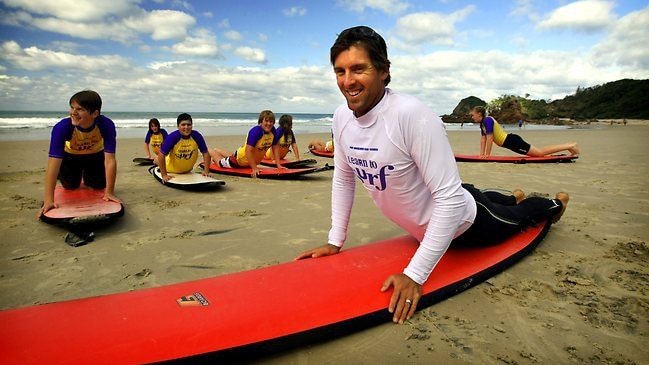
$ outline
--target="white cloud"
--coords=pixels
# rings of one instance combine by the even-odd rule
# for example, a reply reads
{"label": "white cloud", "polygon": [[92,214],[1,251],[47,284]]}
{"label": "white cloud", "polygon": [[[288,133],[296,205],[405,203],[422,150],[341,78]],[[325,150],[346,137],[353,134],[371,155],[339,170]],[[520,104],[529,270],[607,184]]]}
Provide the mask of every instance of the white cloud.
{"label": "white cloud", "polygon": [[238,41],[242,39],[244,37],[237,31],[233,30],[229,30],[224,33],[225,38],[226,38],[233,41]]}
{"label": "white cloud", "polygon": [[7,61],[17,68],[23,70],[36,71],[48,69],[57,69],[91,72],[105,71],[107,69],[125,69],[129,68],[128,61],[122,57],[113,55],[93,56],[80,55],[41,49],[34,47],[22,48],[16,41],[7,41],[2,44],[0,58]]}
{"label": "white cloud", "polygon": [[134,31],[125,27],[119,23],[100,24],[86,23],[69,20],[50,17],[45,18],[33,17],[26,13],[22,13],[20,17],[21,25],[30,26],[43,30],[55,33],[63,34],[82,39],[111,39],[121,42],[127,42],[133,40],[136,35]]}
{"label": "white cloud", "polygon": [[85,0],[3,0],[5,6],[22,9],[32,13],[49,17],[53,17],[71,21],[93,22],[104,18],[111,15],[125,15],[137,8],[138,0],[115,0],[107,1]]}
{"label": "white cloud", "polygon": [[185,37],[189,28],[195,25],[196,21],[194,17],[182,12],[171,10],[154,10],[150,12],[139,11],[137,15],[131,15],[123,20],[124,25],[141,33],[150,33],[153,40],[158,40],[177,39]]}
{"label": "white cloud", "polygon": [[307,9],[303,7],[293,7],[285,9],[281,12],[286,16],[288,17],[301,16],[305,16],[307,13]]}
{"label": "white cloud", "polygon": [[541,29],[570,29],[588,32],[599,30],[605,28],[616,19],[612,12],[613,4],[611,1],[596,0],[580,0],[563,6],[556,9],[537,24],[537,27]]}
{"label": "white cloud", "polygon": [[403,41],[412,45],[416,45],[428,43],[439,45],[452,45],[459,32],[455,29],[455,23],[462,21],[467,17],[475,10],[475,6],[468,6],[460,10],[449,14],[429,12],[423,12],[410,14],[398,19],[395,30],[398,35]]}
{"label": "white cloud", "polygon": [[172,61],[170,62],[155,62],[148,64],[148,68],[155,70],[167,69],[171,68],[175,65],[182,64],[184,64],[188,61]]}
{"label": "white cloud", "polygon": [[649,42],[649,36],[647,32],[649,29],[649,6],[641,10],[629,13],[611,26],[611,31],[604,40],[593,48],[595,61],[600,65],[611,64],[617,64],[627,71],[635,74],[637,79],[646,79],[649,75],[649,48],[647,45]]}
{"label": "white cloud", "polygon": [[266,53],[265,55],[264,51],[258,48],[246,47],[239,47],[234,50],[234,54],[248,61],[261,64],[266,64],[267,62]]}
{"label": "white cloud", "polygon": [[195,32],[194,36],[188,36],[181,42],[175,44],[169,49],[174,53],[180,55],[206,57],[211,58],[215,58],[219,56],[219,49],[216,43],[216,37],[208,30],[204,29],[200,29]]}
{"label": "white cloud", "polygon": [[337,0],[338,5],[349,10],[361,13],[367,8],[378,10],[388,14],[395,14],[402,13],[410,7],[409,3],[397,0]]}
{"label": "white cloud", "polygon": [[[30,27],[83,39],[109,39],[124,43],[136,41],[140,33],[150,34],[151,38],[155,40],[177,39],[185,36],[189,28],[196,24],[195,18],[183,12],[172,10],[154,10],[149,12],[137,7],[137,1],[79,1],[75,0],[47,1],[26,0],[28,1],[8,0],[7,5],[23,9],[12,13],[7,13],[3,20],[4,24],[11,24],[15,26]],[[43,7],[37,6],[42,3]]]}

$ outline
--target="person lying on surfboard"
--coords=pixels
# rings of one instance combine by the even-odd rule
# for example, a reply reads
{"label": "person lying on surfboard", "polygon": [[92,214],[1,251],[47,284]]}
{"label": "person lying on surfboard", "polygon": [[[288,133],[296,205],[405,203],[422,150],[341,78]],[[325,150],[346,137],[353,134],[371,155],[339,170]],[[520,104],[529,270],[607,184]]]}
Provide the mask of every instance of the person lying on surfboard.
{"label": "person lying on surfboard", "polygon": [[[186,113],[182,113],[177,118],[177,130],[169,134],[162,144],[154,162],[159,166],[161,175],[164,181],[169,181],[172,177],[167,173],[178,173],[176,174],[188,173],[192,171],[197,160],[199,151],[202,153],[204,166],[209,166],[211,161],[208,147],[201,133],[193,129],[193,121],[192,116]],[[205,176],[210,176],[209,169],[204,169],[202,174]]]}
{"label": "person lying on surfboard", "polygon": [[377,290],[385,291],[394,289],[387,307],[395,323],[402,323],[413,316],[422,293],[422,286],[454,238],[460,243],[485,244],[496,243],[520,231],[537,220],[548,218],[558,220],[566,208],[569,198],[567,193],[557,193],[554,199],[532,197],[525,199],[521,191],[510,197],[486,195],[471,185],[462,184],[454,157],[442,120],[426,105],[414,97],[395,92],[386,87],[390,81],[390,64],[384,39],[370,27],[359,26],[344,30],[337,38],[330,51],[330,58],[339,88],[347,102],[335,110],[333,120],[333,135],[337,145],[332,185],[332,223],[327,243],[299,254],[295,260],[338,254],[345,242],[354,198],[356,181],[360,181],[382,213],[417,239],[421,244],[403,272],[390,275],[382,284],[377,282]]}
{"label": "person lying on surfboard", "polygon": [[324,142],[318,139],[313,139],[309,144],[308,148],[313,151],[313,150],[321,152],[334,152],[334,147],[333,140],[330,140],[326,142]]}
{"label": "person lying on surfboard", "polygon": [[70,117],[62,119],[52,129],[45,179],[43,204],[38,213],[39,217],[44,213],[58,206],[54,200],[54,195],[57,179],[61,181],[62,186],[66,189],[76,189],[80,187],[82,180],[84,185],[93,189],[104,189],[103,199],[109,201],[122,202],[114,193],[117,170],[117,163],[115,158],[116,144],[116,129],[113,121],[101,113],[102,100],[97,92],[90,90],[83,90],[73,95],[69,100],[70,110]]}
{"label": "person lying on surfboard", "polygon": [[579,156],[579,148],[577,142],[568,142],[563,144],[539,147],[534,146],[526,142],[517,134],[505,132],[499,123],[492,116],[486,116],[486,109],[482,106],[475,106],[470,113],[473,121],[480,124],[481,134],[480,156],[487,159],[491,154],[493,142],[497,145],[508,149],[519,154],[536,157],[546,156],[561,151],[567,151],[571,156]]}
{"label": "person lying on surfboard", "polygon": [[247,135],[246,140],[243,146],[238,148],[234,153],[230,153],[224,150],[217,148],[210,150],[210,154],[213,160],[223,168],[231,168],[250,167],[252,170],[251,177],[256,178],[259,173],[259,164],[264,158],[268,149],[272,149],[273,155],[277,168],[284,169],[285,167],[280,164],[278,145],[279,139],[275,133],[275,117],[273,112],[269,110],[263,110],[260,114],[258,120],[258,125],[250,129]]}
{"label": "person lying on surfboard", "polygon": [[[148,124],[149,128],[145,137],[144,146],[146,158],[152,159],[158,155],[162,142],[166,139],[168,135],[167,131],[163,128],[161,128],[159,120],[156,118],[151,118]],[[153,151],[153,157],[152,156],[151,151]]]}
{"label": "person lying on surfboard", "polygon": [[[292,129],[293,119],[292,115],[284,114],[279,118],[279,127],[275,131],[275,138],[278,140],[277,147],[278,156],[280,160],[285,159],[289,151],[292,149],[296,161],[300,160],[299,152],[294,133]],[[268,148],[265,154],[265,158],[275,161],[273,148]]]}

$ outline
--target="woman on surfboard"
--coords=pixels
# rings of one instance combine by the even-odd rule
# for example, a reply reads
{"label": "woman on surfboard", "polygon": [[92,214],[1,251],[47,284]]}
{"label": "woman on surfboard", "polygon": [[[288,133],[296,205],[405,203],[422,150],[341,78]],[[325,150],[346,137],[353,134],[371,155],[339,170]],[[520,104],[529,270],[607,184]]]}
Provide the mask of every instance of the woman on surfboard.
{"label": "woman on surfboard", "polygon": [[403,272],[389,276],[382,284],[381,291],[394,290],[387,308],[393,315],[393,322],[401,323],[412,317],[422,293],[422,286],[454,238],[480,244],[499,242],[504,236],[515,234],[534,221],[548,218],[559,219],[566,207],[569,195],[559,192],[554,199],[534,197],[521,200],[525,196],[520,193],[508,202],[484,194],[470,185],[462,183],[442,121],[430,108],[412,96],[397,93],[386,87],[390,81],[390,64],[384,39],[370,27],[360,26],[345,30],[339,35],[330,51],[330,58],[339,88],[347,103],[339,106],[333,114],[333,135],[338,147],[334,156],[335,164],[332,185],[332,224],[328,237],[328,243],[302,253],[295,259],[314,258],[338,253],[345,242],[355,194],[355,181],[359,180],[383,214],[408,232],[420,242],[420,246]]}
{"label": "woman on surfboard", "polygon": [[[285,159],[289,151],[292,149],[296,161],[300,160],[299,152],[294,133],[292,129],[293,119],[292,115],[284,114],[279,118],[279,128],[276,129],[275,133],[275,137],[277,140],[277,150],[279,159]],[[273,154],[274,150],[270,148],[266,150],[265,158],[274,160]]]}
{"label": "woman on surfboard", "polygon": [[481,135],[480,157],[485,158],[490,157],[493,143],[497,145],[508,149],[519,154],[536,157],[546,156],[561,151],[567,151],[572,156],[578,156],[579,152],[579,148],[577,142],[568,142],[564,144],[540,147],[533,146],[522,139],[519,135],[512,133],[506,133],[497,121],[492,116],[486,116],[486,109],[482,106],[475,106],[471,112],[471,117],[474,122],[480,123]]}
{"label": "woman on surfboard", "polygon": [[168,135],[167,131],[163,128],[161,128],[159,120],[156,118],[151,118],[149,122],[149,128],[145,137],[144,145],[146,156],[147,158],[152,159],[151,155],[151,151],[153,151],[153,156],[157,156],[163,141]]}
{"label": "woman on surfboard", "polygon": [[114,193],[117,170],[117,163],[115,158],[116,144],[116,129],[113,121],[101,113],[102,100],[97,92],[90,90],[84,90],[73,95],[69,100],[70,110],[70,117],[62,119],[52,129],[44,187],[44,194],[43,205],[39,211],[38,216],[57,206],[54,200],[54,192],[58,178],[65,189],[76,189],[80,187],[82,181],[85,186],[95,189],[104,189],[103,200],[121,203]]}
{"label": "woman on surfboard", "polygon": [[[202,153],[204,166],[209,166],[211,160],[208,147],[201,133],[193,129],[193,121],[192,116],[186,113],[182,113],[177,118],[177,130],[171,133],[163,142],[156,158],[155,163],[159,166],[161,175],[164,181],[169,181],[172,177],[167,173],[187,173],[192,171],[197,160],[199,152]],[[203,176],[210,176],[209,169],[204,169]]]}
{"label": "woman on surfboard", "polygon": [[217,148],[210,150],[210,154],[212,158],[220,167],[227,168],[250,167],[252,170],[251,177],[256,178],[259,173],[259,164],[263,160],[268,149],[272,149],[277,168],[286,168],[280,164],[278,145],[278,138],[275,133],[275,116],[273,112],[269,110],[265,110],[260,113],[258,120],[258,125],[250,129],[247,135],[246,140],[243,146],[238,148],[234,153],[230,153],[221,149]]}

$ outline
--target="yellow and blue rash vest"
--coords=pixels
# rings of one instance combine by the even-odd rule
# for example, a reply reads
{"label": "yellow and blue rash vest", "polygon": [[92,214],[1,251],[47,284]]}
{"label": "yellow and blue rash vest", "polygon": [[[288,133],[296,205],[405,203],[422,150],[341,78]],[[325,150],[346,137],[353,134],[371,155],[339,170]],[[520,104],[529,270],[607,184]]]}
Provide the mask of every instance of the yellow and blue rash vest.
{"label": "yellow and blue rash vest", "polygon": [[145,136],[145,143],[149,145],[152,149],[155,155],[157,155],[164,140],[168,135],[167,130],[160,128],[158,133],[152,133],[150,129]]}
{"label": "yellow and blue rash vest", "polygon": [[163,142],[160,151],[165,157],[165,161],[167,172],[172,173],[188,173],[193,169],[199,155],[203,153],[207,153],[208,149],[205,141],[203,137],[199,132],[193,130],[188,137],[183,137],[179,131],[172,132]]}
{"label": "yellow and blue rash vest", "polygon": [[334,145],[333,140],[330,140],[326,142],[325,146],[325,150],[329,152],[334,152]]}
{"label": "yellow and blue rash vest", "polygon": [[65,118],[58,122],[52,129],[49,153],[49,157],[59,158],[63,158],[65,153],[77,155],[87,155],[102,152],[115,153],[116,147],[116,133],[115,126],[112,120],[102,115],[101,115],[94,120],[94,125],[87,129],[83,129],[72,125],[71,118]]}
{"label": "yellow and blue rash vest", "polygon": [[274,127],[269,133],[265,133],[262,127],[258,125],[252,128],[248,133],[244,146],[238,148],[234,156],[236,160],[237,165],[242,166],[250,166],[249,162],[245,153],[247,144],[254,147],[254,158],[257,164],[263,159],[268,149],[277,143],[277,138],[275,133],[276,129]]}
{"label": "yellow and blue rash vest", "polygon": [[[292,145],[292,144],[296,143],[296,139],[294,134],[292,130],[288,133],[288,137],[286,139],[284,133],[284,128],[280,127],[276,129],[275,134],[277,140],[277,144],[279,149],[279,158],[282,159],[287,155]],[[270,147],[266,152],[265,158],[272,159],[274,158],[273,153]]]}
{"label": "yellow and blue rash vest", "polygon": [[492,134],[493,136],[493,142],[497,145],[502,147],[505,140],[508,134],[503,129],[500,125],[494,118],[488,116],[484,118],[480,124],[481,131],[481,135],[485,136]]}

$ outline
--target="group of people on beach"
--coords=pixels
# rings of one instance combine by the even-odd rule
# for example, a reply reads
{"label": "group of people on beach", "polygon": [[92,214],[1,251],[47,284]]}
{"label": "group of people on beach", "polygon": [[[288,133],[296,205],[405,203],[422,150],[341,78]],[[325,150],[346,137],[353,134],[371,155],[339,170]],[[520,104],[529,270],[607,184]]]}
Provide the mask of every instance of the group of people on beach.
{"label": "group of people on beach", "polygon": [[[333,255],[339,253],[346,240],[357,181],[363,186],[382,213],[418,240],[421,244],[403,271],[389,276],[376,286],[383,292],[393,289],[388,308],[395,322],[402,323],[412,317],[422,294],[422,286],[451,244],[495,244],[520,232],[530,225],[545,220],[558,221],[566,209],[570,197],[564,192],[557,192],[554,198],[529,197],[520,189],[513,190],[511,194],[487,193],[461,180],[451,147],[441,119],[421,101],[412,96],[396,92],[387,87],[391,79],[386,43],[382,36],[369,27],[357,26],[341,31],[330,50],[330,60],[339,90],[347,101],[334,111],[331,144],[312,141],[310,148],[336,149],[334,156],[335,166],[332,179],[331,226],[326,243],[300,253],[295,260]],[[57,178],[66,189],[77,189],[82,182],[93,189],[104,189],[104,200],[121,201],[115,195],[116,163],[115,159],[116,137],[114,122],[101,114],[101,99],[96,92],[85,90],[70,98],[70,117],[62,120],[53,128],[45,180],[44,202],[39,214],[56,207],[53,194]],[[283,115],[276,130],[274,114],[267,109],[260,113],[258,125],[249,130],[244,144],[231,153],[217,148],[209,149],[202,135],[192,129],[192,116],[184,113],[177,117],[178,130],[167,134],[155,118],[150,121],[146,141],[147,156],[155,159],[165,179],[170,179],[168,172],[190,172],[201,152],[205,166],[204,174],[208,174],[211,160],[225,168],[250,167],[256,176],[261,159],[272,158],[280,169],[282,160],[291,148],[297,160],[299,155],[290,115]],[[484,107],[472,110],[472,118],[481,125],[481,156],[490,156],[492,143],[522,154],[538,156],[565,150],[574,155],[580,152],[575,142],[540,148],[534,147],[515,134],[505,133],[495,119],[485,115]]]}
{"label": "group of people on beach", "polygon": [[[204,175],[209,175],[209,167],[212,161],[224,168],[240,168],[249,167],[252,171],[251,176],[256,177],[259,173],[259,165],[263,159],[273,160],[278,168],[284,169],[281,163],[291,150],[296,160],[300,159],[299,151],[292,127],[293,116],[286,114],[282,115],[279,121],[280,127],[275,129],[275,114],[269,110],[264,110],[259,115],[258,124],[249,130],[244,145],[238,148],[232,153],[226,151],[219,148],[209,149],[202,135],[197,131],[193,129],[193,121],[191,115],[184,113],[178,116],[177,121],[178,130],[168,135],[155,117],[149,121],[149,129],[145,137],[145,150],[147,157],[153,160],[160,168],[163,179],[167,182],[173,177],[167,173],[188,173],[193,169],[197,159],[197,152],[203,153]],[[151,152],[156,157],[151,157]]]}

